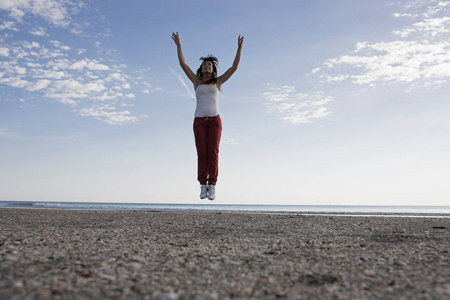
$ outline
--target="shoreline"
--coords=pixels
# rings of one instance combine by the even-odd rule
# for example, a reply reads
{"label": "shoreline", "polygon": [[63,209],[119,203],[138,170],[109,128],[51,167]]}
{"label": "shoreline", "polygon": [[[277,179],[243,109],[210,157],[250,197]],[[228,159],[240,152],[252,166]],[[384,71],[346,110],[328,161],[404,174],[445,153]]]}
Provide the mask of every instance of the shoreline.
{"label": "shoreline", "polygon": [[80,202],[59,202],[25,201],[0,201],[0,209],[5,208],[17,208],[69,210],[135,211],[187,212],[231,213],[260,214],[280,214],[338,216],[385,216],[426,217],[446,217],[450,218],[450,206],[377,206],[369,205],[365,206],[345,205],[241,205],[208,203],[209,204],[161,203],[126,203]]}
{"label": "shoreline", "polygon": [[93,211],[104,212],[108,211],[113,212],[139,212],[146,213],[144,212],[164,213],[162,212],[171,213],[198,213],[221,214],[233,214],[280,215],[306,216],[339,217],[371,217],[416,218],[450,218],[450,214],[446,213],[399,213],[395,212],[391,213],[380,213],[376,214],[370,212],[366,213],[356,212],[321,212],[307,211],[309,212],[289,211],[285,212],[281,211],[232,211],[234,210],[226,211],[215,210],[197,209],[187,209],[183,210],[173,209],[174,210],[166,209],[99,209],[91,208],[93,209],[79,208],[51,208],[29,207],[0,207],[0,211],[2,209],[48,210],[75,211]]}
{"label": "shoreline", "polygon": [[312,298],[317,299],[382,298],[386,299],[411,298],[436,299],[450,297],[450,264],[449,259],[450,219],[446,217],[363,216],[305,215],[289,214],[143,211],[27,209],[0,208],[0,298],[24,297],[62,299],[119,298],[166,299],[299,299]]}

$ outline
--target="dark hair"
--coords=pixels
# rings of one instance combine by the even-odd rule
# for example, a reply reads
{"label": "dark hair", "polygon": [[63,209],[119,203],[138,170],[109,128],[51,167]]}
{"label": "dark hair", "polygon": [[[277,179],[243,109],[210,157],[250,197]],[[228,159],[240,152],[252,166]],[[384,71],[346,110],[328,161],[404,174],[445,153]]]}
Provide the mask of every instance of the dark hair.
{"label": "dark hair", "polygon": [[212,78],[205,83],[208,84],[217,83],[217,73],[218,59],[212,55],[210,54],[206,57],[201,57],[200,60],[202,60],[202,63],[197,71],[197,78],[198,76],[201,80],[203,78],[202,67],[203,63],[207,61],[209,61],[213,63],[213,69]]}

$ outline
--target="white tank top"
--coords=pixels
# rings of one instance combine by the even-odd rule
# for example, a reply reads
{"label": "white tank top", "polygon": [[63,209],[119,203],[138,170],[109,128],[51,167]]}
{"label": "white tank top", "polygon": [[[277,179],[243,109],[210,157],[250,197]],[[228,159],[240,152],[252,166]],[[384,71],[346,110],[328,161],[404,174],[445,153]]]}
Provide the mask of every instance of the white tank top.
{"label": "white tank top", "polygon": [[216,84],[202,84],[197,87],[196,92],[196,97],[197,103],[195,113],[195,117],[214,117],[219,115],[218,104],[219,95],[219,91]]}

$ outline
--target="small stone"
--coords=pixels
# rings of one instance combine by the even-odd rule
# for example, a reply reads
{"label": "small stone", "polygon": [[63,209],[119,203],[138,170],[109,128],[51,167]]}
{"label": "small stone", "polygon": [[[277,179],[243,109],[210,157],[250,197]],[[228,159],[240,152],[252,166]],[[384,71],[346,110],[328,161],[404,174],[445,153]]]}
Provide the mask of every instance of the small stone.
{"label": "small stone", "polygon": [[11,284],[12,287],[15,288],[23,288],[24,286],[24,284],[22,280],[16,280],[18,281],[13,281]]}
{"label": "small stone", "polygon": [[78,274],[82,277],[85,277],[86,278],[95,276],[93,274],[87,271],[82,271]]}
{"label": "small stone", "polygon": [[16,255],[10,254],[6,254],[4,257],[5,260],[8,261],[18,261],[19,259]]}
{"label": "small stone", "polygon": [[404,262],[400,261],[394,261],[393,265],[395,266],[402,267],[406,266],[408,265]]}
{"label": "small stone", "polygon": [[61,295],[62,293],[62,291],[58,288],[54,288],[51,290],[51,294],[54,295]]}
{"label": "small stone", "polygon": [[116,276],[102,273],[101,272],[96,275],[98,278],[105,279],[112,281],[116,280]]}
{"label": "small stone", "polygon": [[219,297],[217,293],[215,292],[205,292],[204,295],[204,299],[207,300],[215,300],[219,299]]}
{"label": "small stone", "polygon": [[171,292],[169,293],[162,293],[157,295],[156,298],[156,299],[161,300],[174,300],[178,299],[178,295],[174,294],[176,293]]}
{"label": "small stone", "polygon": [[376,272],[372,270],[368,269],[366,269],[365,271],[364,269],[364,274],[371,277],[375,277],[376,276]]}
{"label": "small stone", "polygon": [[130,271],[132,271],[140,269],[142,266],[142,264],[137,262],[132,262],[128,264],[127,267]]}
{"label": "small stone", "polygon": [[130,260],[142,263],[146,263],[147,261],[144,257],[140,256],[134,256],[130,258],[132,259]]}

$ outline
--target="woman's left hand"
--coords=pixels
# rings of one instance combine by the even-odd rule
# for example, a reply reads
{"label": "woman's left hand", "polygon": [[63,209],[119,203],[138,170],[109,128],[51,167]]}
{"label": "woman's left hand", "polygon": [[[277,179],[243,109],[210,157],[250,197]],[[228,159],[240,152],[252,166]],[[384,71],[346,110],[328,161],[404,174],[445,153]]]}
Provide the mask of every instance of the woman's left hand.
{"label": "woman's left hand", "polygon": [[238,41],[238,48],[241,49],[242,49],[243,45],[244,38],[242,35],[242,38],[239,34]]}

